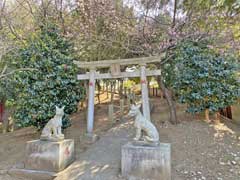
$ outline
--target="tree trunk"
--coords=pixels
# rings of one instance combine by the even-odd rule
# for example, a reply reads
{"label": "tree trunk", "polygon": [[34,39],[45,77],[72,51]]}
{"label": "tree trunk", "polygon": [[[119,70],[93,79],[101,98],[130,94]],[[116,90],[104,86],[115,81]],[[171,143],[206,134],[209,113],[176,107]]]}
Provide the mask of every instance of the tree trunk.
{"label": "tree trunk", "polygon": [[161,99],[165,98],[163,97],[163,93],[162,89],[159,89],[160,97]]}
{"label": "tree trunk", "polygon": [[[9,116],[8,119],[8,127],[7,127],[9,132],[13,132],[15,130],[14,127],[15,129],[15,124],[14,120],[12,116]],[[12,113],[13,112],[9,113],[12,114]]]}
{"label": "tree trunk", "polygon": [[230,119],[232,119],[232,113],[231,106],[228,106],[226,109],[227,117]]}
{"label": "tree trunk", "polygon": [[103,80],[102,87],[102,91],[103,95],[105,91],[105,86],[103,85],[105,85]]}
{"label": "tree trunk", "polygon": [[163,81],[162,76],[160,76],[159,78],[158,76],[158,81],[162,90],[164,95],[165,95],[170,111],[170,121],[172,124],[176,124],[180,122],[178,120],[177,118],[176,111],[176,107],[174,102],[170,94],[169,94],[167,89]]}
{"label": "tree trunk", "polygon": [[108,95],[109,87],[108,89],[109,83],[107,80],[106,85],[107,98],[109,98],[109,93]]}
{"label": "tree trunk", "polygon": [[98,91],[97,98],[98,98],[98,102],[100,105],[101,101],[100,103],[100,98],[101,88],[100,83],[97,79],[96,83]]}
{"label": "tree trunk", "polygon": [[0,104],[0,115],[1,121],[3,126],[2,133],[4,133],[8,132],[8,124],[9,126],[8,115],[7,110],[5,108],[5,102],[1,103]]}
{"label": "tree trunk", "polygon": [[216,124],[220,124],[220,114],[218,110],[216,113],[215,111],[215,118],[214,123]]}
{"label": "tree trunk", "polygon": [[232,119],[232,115],[231,106],[229,106],[225,108],[219,110],[220,114],[221,115],[226,117],[230,119]]}
{"label": "tree trunk", "polygon": [[174,0],[174,10],[173,8],[174,12],[173,10],[173,16],[172,27],[175,27],[176,21],[177,5],[177,0]]}
{"label": "tree trunk", "polygon": [[114,95],[114,90],[113,92],[114,84],[115,83],[111,82],[111,103],[113,103]]}
{"label": "tree trunk", "polygon": [[4,112],[3,113],[3,128],[2,132],[4,133],[8,132],[12,132],[14,131],[15,123],[13,118],[12,117],[13,112],[14,114],[14,109],[6,108]]}
{"label": "tree trunk", "polygon": [[115,80],[113,82],[113,91],[114,95],[116,91],[116,86],[117,84]]}
{"label": "tree trunk", "polygon": [[210,121],[209,114],[209,109],[205,109],[205,119],[208,123]]}
{"label": "tree trunk", "polygon": [[3,122],[3,118],[4,110],[5,109],[4,106],[4,102],[1,102],[0,100],[0,122]]}
{"label": "tree trunk", "polygon": [[127,89],[128,88],[124,87],[124,93],[125,99],[127,96]]}
{"label": "tree trunk", "polygon": [[121,78],[119,88],[119,94],[121,100],[123,97],[123,80]]}

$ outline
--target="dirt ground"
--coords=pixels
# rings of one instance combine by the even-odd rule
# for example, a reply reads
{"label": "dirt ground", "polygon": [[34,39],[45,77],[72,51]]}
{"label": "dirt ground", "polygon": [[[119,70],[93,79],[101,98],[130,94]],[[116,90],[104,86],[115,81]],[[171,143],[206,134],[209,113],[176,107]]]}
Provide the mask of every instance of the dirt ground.
{"label": "dirt ground", "polygon": [[[240,180],[240,126],[236,124],[226,121],[218,125],[204,122],[202,116],[192,116],[184,112],[184,107],[178,104],[177,111],[178,117],[182,123],[178,125],[172,125],[168,123],[168,108],[164,99],[154,98],[154,110],[152,114],[152,121],[158,128],[160,135],[160,142],[171,143],[172,155],[172,180]],[[132,139],[134,135],[134,130],[132,120],[125,118],[125,120],[114,123],[107,120],[107,101],[106,97],[102,97],[103,103],[96,105],[95,120],[95,133],[100,136],[100,140],[93,144],[87,144],[82,138],[86,131],[86,116],[83,110],[72,115],[72,126],[65,131],[66,138],[71,138],[75,140],[76,161],[64,171],[60,173],[56,180],[89,180],[93,179],[98,180],[122,180],[120,173],[120,149],[123,144]],[[30,140],[38,139],[40,133],[31,128],[25,128],[4,135],[0,135],[0,180],[20,180],[20,178],[12,177],[8,174],[8,169],[18,163],[23,162],[25,143]]]}

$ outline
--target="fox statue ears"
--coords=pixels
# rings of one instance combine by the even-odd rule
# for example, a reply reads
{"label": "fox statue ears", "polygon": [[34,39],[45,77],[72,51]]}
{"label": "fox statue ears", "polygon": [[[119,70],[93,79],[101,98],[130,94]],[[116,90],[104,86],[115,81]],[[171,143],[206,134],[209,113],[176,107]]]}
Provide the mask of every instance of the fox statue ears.
{"label": "fox statue ears", "polygon": [[55,106],[56,110],[64,110],[65,106],[62,106],[62,108],[60,108],[57,106]]}
{"label": "fox statue ears", "polygon": [[131,109],[140,109],[141,105],[142,104],[136,104],[138,105],[132,104],[131,107]]}

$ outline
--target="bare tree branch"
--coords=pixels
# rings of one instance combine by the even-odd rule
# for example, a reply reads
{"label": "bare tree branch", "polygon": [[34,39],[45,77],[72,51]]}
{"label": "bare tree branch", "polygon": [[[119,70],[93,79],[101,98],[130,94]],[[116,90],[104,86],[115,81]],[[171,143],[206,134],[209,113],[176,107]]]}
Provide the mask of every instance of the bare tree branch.
{"label": "bare tree branch", "polygon": [[5,73],[7,69],[7,65],[5,65],[1,73],[1,76]]}
{"label": "bare tree branch", "polygon": [[179,1],[175,0],[174,1],[174,9],[173,16],[172,27],[174,27],[176,23],[176,18],[177,6],[177,2]]}
{"label": "bare tree branch", "polygon": [[1,9],[0,14],[0,30],[3,29],[2,19],[4,12],[6,1],[7,0],[3,0]]}
{"label": "bare tree branch", "polygon": [[19,68],[21,69],[12,70],[11,72],[3,74],[4,73],[1,73],[0,78],[0,79],[5,78],[8,76],[12,75],[17,72],[22,71],[37,71],[37,69],[31,68]]}

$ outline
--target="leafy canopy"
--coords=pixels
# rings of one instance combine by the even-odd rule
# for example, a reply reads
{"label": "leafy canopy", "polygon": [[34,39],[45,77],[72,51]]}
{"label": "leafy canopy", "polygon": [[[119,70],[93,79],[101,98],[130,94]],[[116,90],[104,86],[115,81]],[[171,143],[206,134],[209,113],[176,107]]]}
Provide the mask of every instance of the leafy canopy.
{"label": "leafy canopy", "polygon": [[[41,129],[46,123],[55,113],[55,105],[60,106],[65,106],[65,113],[70,114],[76,110],[78,101],[83,98],[84,90],[80,85],[76,78],[77,71],[76,67],[73,63],[72,50],[72,45],[64,38],[59,30],[56,26],[50,24],[41,27],[40,31],[35,34],[30,38],[28,40],[25,46],[20,49],[18,55],[18,60],[17,60],[19,68],[27,68],[25,67],[36,69],[35,71],[23,71],[16,74],[15,77],[17,84],[17,92],[18,96],[16,100],[17,107],[16,108],[15,118],[20,126],[26,126],[33,125]],[[65,127],[69,125],[68,117],[65,117],[63,124]]]}
{"label": "leafy canopy", "polygon": [[222,108],[230,105],[234,103],[239,96],[239,84],[236,79],[236,67],[235,58],[231,56],[223,55],[219,54],[208,48],[205,44],[193,42],[182,42],[177,48],[174,55],[174,59],[175,65],[169,66],[172,71],[168,71],[173,73],[172,80],[172,84],[179,98],[180,102],[188,104],[188,111],[192,113],[200,112],[206,109],[215,112]]}

